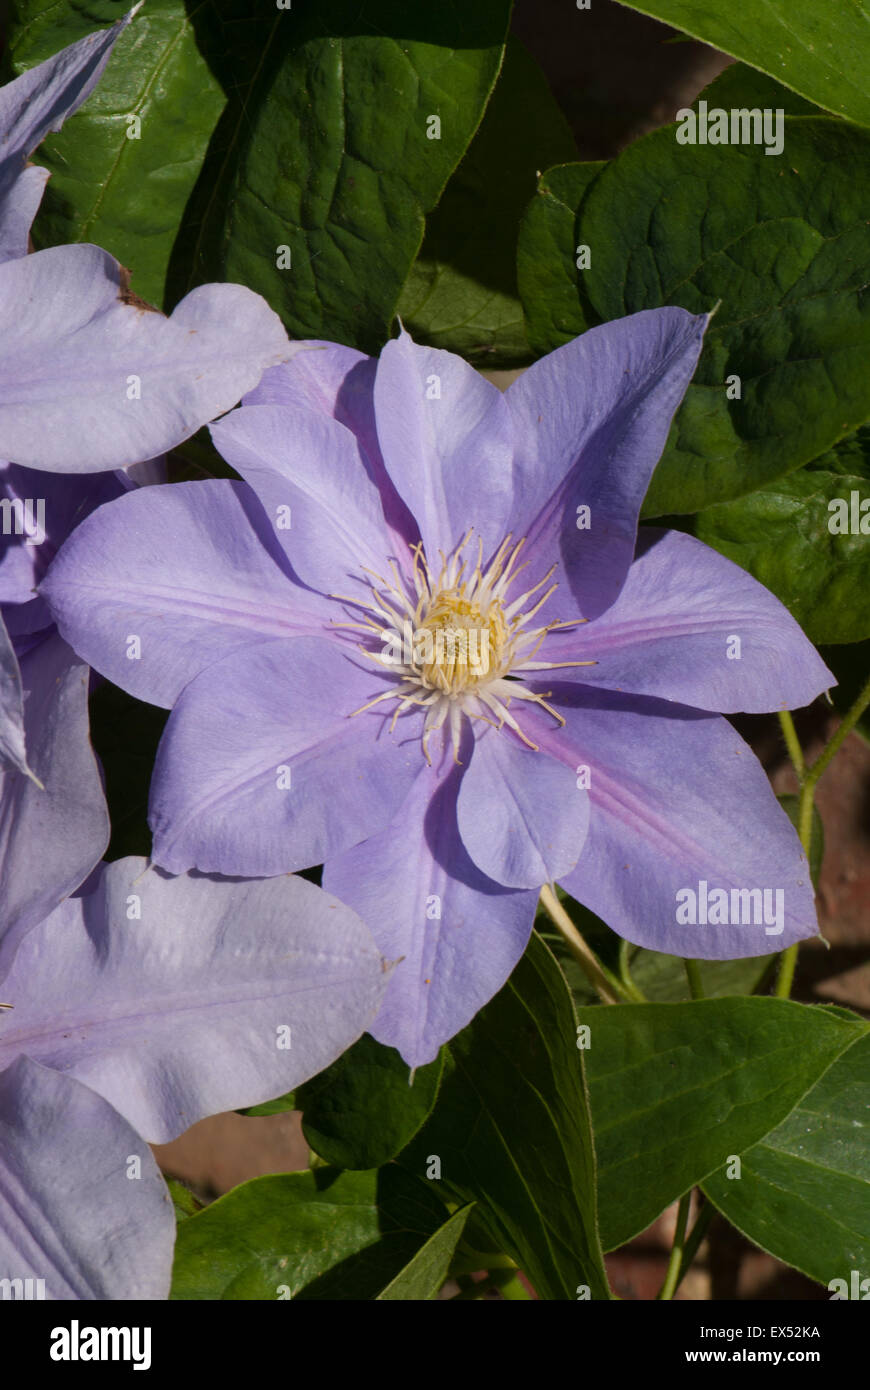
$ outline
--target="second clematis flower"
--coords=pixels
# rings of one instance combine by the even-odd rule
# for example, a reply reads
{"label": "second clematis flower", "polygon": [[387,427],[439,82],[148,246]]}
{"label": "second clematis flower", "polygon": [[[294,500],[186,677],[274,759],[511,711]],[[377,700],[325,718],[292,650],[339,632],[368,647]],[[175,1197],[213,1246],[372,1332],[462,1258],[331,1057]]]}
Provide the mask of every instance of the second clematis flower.
{"label": "second clematis flower", "polygon": [[96,669],[138,697],[173,709],[156,763],[151,800],[154,862],[169,870],[270,876],[324,863],[324,886],[361,913],[387,959],[400,958],[372,1033],[414,1065],[426,1063],[504,983],[526,946],[541,885],[558,882],[629,940],[663,951],[708,958],[760,955],[817,932],[806,857],[759,764],[722,713],[797,708],[835,683],[783,605],[738,567],[684,533],[637,530],[641,502],[698,357],[707,318],[666,307],[597,327],[536,363],[503,395],[457,356],[415,345],[404,331],[373,360],[341,346],[313,343],[267,374],[241,407],[212,427],[214,442],[244,482],[215,481],[142,489],[98,509],[63,547],[41,589],[66,640]]}

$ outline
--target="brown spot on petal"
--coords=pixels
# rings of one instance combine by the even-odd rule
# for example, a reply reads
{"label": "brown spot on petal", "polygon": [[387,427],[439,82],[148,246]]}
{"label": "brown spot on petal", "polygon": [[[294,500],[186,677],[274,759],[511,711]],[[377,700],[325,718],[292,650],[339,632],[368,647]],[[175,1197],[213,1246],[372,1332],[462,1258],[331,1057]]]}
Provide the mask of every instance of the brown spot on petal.
{"label": "brown spot on petal", "polygon": [[130,288],[131,273],[126,267],[120,266],[119,292],[118,297],[121,303],[135,308],[141,312],[149,312],[160,313],[161,311],[143,299]]}

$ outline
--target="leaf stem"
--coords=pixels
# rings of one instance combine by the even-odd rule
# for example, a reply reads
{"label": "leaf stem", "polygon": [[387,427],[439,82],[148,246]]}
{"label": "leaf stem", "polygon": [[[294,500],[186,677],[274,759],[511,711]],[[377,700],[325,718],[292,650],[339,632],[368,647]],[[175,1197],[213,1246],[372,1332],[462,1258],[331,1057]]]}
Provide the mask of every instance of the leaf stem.
{"label": "leaf stem", "polygon": [[532,1296],[519,1277],[519,1273],[515,1270],[492,1270],[490,1274],[490,1280],[493,1286],[497,1288],[503,1299],[511,1301],[531,1301]]}
{"label": "leaf stem", "polygon": [[780,956],[779,967],[774,992],[774,997],[789,999],[797,963],[798,947],[796,943],[783,951]]}
{"label": "leaf stem", "polygon": [[[788,750],[800,783],[798,810],[798,834],[809,864],[810,863],[815,786],[870,703],[870,677],[868,677],[859,694],[815,762],[807,768],[790,713],[781,711],[779,718]],[[776,997],[789,998],[797,965],[798,947],[796,943],[781,953],[778,973],[774,993]]]}
{"label": "leaf stem", "polygon": [[805,778],[815,784],[827,767],[847,737],[870,704],[870,677],[868,677],[857,698],[842,719],[836,731],[816,761],[807,771]]}
{"label": "leaf stem", "polygon": [[702,1196],[702,1205],[690,1233],[684,1244],[682,1256],[674,1290],[678,1287],[690,1267],[701,1244],[706,1235],[708,1228],[716,1212],[716,1207]]}
{"label": "leaf stem", "polygon": [[619,963],[619,977],[624,990],[633,1002],[648,1002],[647,997],[635,982],[631,974],[629,954],[631,947],[631,943],[623,937],[620,942],[618,959]]}
{"label": "leaf stem", "polygon": [[680,1200],[678,1208],[676,1229],[665,1279],[658,1295],[658,1300],[671,1300],[678,1285],[683,1259],[692,1192],[691,1188]]}
{"label": "leaf stem", "polygon": [[798,738],[792,716],[789,711],[779,711],[778,716],[788,752],[798,778],[802,781],[806,770],[802,747]]}
{"label": "leaf stem", "polygon": [[689,985],[690,992],[692,1000],[699,1000],[705,997],[698,959],[692,958],[684,958],[684,964]]}
{"label": "leaf stem", "polygon": [[540,899],[542,905],[561,934],[571,953],[581,966],[603,1003],[617,1003],[625,992],[624,988],[600,963],[557,898],[551,886],[546,884],[541,890]]}

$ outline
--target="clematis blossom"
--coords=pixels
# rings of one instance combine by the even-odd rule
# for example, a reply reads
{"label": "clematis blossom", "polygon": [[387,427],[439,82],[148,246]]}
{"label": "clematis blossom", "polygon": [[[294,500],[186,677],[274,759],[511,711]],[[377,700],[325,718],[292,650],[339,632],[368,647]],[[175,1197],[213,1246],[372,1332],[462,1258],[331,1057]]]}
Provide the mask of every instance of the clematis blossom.
{"label": "clematis blossom", "polygon": [[[140,698],[172,709],[155,766],[150,805],[155,861],[169,870],[273,875],[324,862],[324,886],[361,913],[388,958],[400,958],[372,1033],[414,1065],[427,1062],[504,983],[526,946],[541,885],[558,882],[633,943],[705,959],[760,955],[817,932],[806,856],[757,759],[722,714],[802,707],[834,680],[783,605],[733,563],[682,533],[637,529],[641,502],[700,351],[706,319],[667,307],[597,327],[534,364],[503,396],[457,356],[417,346],[404,331],[373,360],[342,346],[314,343],[268,374],[237,410],[211,427],[215,444],[243,478],[141,490],[100,508],[79,527],[54,562],[41,589],[67,642],[97,669]],[[681,895],[710,888],[738,905],[736,920],[720,911],[680,920]],[[141,660],[128,661],[124,643],[131,632],[140,637]],[[763,902],[782,903],[781,923],[754,909]]]}
{"label": "clematis blossom", "polygon": [[19,939],[65,896],[83,882],[104,853],[109,839],[108,815],[100,775],[88,735],[89,670],[58,634],[46,605],[35,591],[51,560],[77,523],[97,506],[141,484],[160,481],[166,475],[161,459],[89,477],[50,474],[9,464],[0,466],[0,743],[0,969],[10,959]]}
{"label": "clematis blossom", "polygon": [[28,934],[0,983],[0,1042],[0,1279],[43,1280],[46,1299],[160,1299],[168,1297],[175,1229],[170,1198],[147,1143],[168,1141],[208,1114],[262,1103],[319,1073],[360,1036],[377,1012],[389,973],[370,934],[357,915],[312,884],[294,877],[233,882],[194,875],[171,878],[133,858],[103,866],[82,894],[66,900]]}
{"label": "clematis blossom", "polygon": [[[78,886],[98,861],[108,841],[107,813],[96,763],[88,740],[86,667],[57,636],[42,603],[32,593],[48,556],[87,508],[124,490],[124,484],[101,470],[125,469],[159,455],[237,402],[268,367],[285,359],[291,350],[279,319],[259,296],[238,285],[206,285],[190,293],[168,318],[137,301],[118,262],[94,245],[61,246],[26,256],[28,234],[49,174],[26,162],[49,130],[58,130],[96,86],[119,36],[136,14],[136,8],[117,23],[71,45],[0,89],[0,458],[0,497],[0,961],[61,896]],[[46,512],[47,539],[24,534]],[[97,479],[53,478],[56,472],[102,475]],[[21,505],[33,503],[24,526]]]}
{"label": "clematis blossom", "polygon": [[137,13],[138,6],[114,26],[84,38],[0,89],[0,321],[4,325],[0,353],[0,458],[38,469],[86,473],[121,467],[160,455],[232,406],[257,383],[264,369],[285,359],[291,351],[281,321],[260,296],[239,285],[215,284],[198,287],[185,297],[168,318],[139,301],[130,293],[128,273],[105,250],[86,244],[61,246],[26,255],[28,233],[45,187],[47,171],[25,163],[49,130],[57,130],[95,88],[118,37]]}

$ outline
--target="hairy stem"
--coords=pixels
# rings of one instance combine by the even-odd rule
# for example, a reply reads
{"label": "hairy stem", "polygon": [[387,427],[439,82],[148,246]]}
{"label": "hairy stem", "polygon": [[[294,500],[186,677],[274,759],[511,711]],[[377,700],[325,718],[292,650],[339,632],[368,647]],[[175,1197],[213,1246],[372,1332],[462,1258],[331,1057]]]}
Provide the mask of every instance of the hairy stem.
{"label": "hairy stem", "polygon": [[624,988],[601,964],[581,935],[549,885],[545,885],[541,890],[540,901],[562,936],[571,953],[581,966],[603,1003],[617,1003],[625,994]]}

